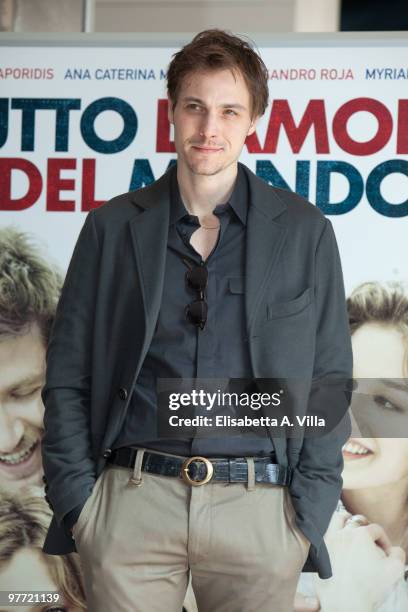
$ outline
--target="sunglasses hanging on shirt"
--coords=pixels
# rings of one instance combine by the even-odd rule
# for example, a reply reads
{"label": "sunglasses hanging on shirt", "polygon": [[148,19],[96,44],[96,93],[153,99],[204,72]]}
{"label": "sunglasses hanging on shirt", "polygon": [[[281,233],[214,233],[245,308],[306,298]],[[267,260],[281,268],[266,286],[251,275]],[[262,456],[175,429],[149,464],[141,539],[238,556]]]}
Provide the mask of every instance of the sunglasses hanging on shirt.
{"label": "sunglasses hanging on shirt", "polygon": [[208,306],[205,297],[205,292],[208,282],[208,271],[204,263],[200,264],[194,264],[183,258],[183,262],[190,268],[186,272],[185,277],[187,286],[197,293],[197,299],[189,304],[185,307],[185,314],[188,321],[203,330],[206,323],[208,311]]}

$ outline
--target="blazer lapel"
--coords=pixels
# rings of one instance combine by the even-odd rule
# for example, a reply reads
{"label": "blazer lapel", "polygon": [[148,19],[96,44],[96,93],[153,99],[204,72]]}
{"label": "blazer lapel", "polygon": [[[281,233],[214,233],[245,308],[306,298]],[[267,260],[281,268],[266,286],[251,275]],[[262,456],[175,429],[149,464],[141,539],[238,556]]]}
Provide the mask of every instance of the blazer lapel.
{"label": "blazer lapel", "polygon": [[170,168],[160,179],[135,194],[134,203],[144,209],[129,221],[129,226],[134,252],[137,271],[140,279],[145,325],[145,332],[141,359],[144,359],[152,338],[162,299],[168,236],[170,201]]}
{"label": "blazer lapel", "polygon": [[280,224],[276,218],[286,210],[286,204],[275,195],[268,184],[258,177],[244,166],[249,180],[250,192],[250,203],[248,211],[246,242],[246,278],[245,307],[248,338],[251,338],[253,326],[260,306],[286,237],[287,230],[284,224]]}

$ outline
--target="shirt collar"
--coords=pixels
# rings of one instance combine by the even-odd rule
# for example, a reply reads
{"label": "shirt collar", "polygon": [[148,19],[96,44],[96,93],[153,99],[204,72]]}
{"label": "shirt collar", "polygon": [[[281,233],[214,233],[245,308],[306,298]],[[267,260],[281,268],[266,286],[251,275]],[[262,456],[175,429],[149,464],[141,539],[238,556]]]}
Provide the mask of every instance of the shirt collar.
{"label": "shirt collar", "polygon": [[[233,191],[228,202],[216,206],[214,210],[214,214],[221,213],[231,208],[243,224],[246,226],[248,209],[248,197],[249,191],[247,179],[245,173],[240,164],[238,164],[238,170],[237,177]],[[170,195],[171,206],[170,213],[170,225],[174,224],[186,215],[190,215],[187,210],[181,198],[177,178],[176,164],[174,164],[171,180]]]}

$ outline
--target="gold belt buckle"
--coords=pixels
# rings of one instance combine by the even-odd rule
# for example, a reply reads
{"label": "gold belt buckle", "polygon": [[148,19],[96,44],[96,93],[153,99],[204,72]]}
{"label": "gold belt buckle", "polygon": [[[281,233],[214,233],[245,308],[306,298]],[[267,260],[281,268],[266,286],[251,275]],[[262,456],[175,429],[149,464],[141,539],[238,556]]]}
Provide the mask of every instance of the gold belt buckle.
{"label": "gold belt buckle", "polygon": [[[210,481],[213,475],[214,468],[212,463],[206,457],[198,456],[194,456],[186,459],[183,463],[181,469],[181,475],[183,480],[188,484],[195,486],[200,486]],[[205,463],[207,469],[207,473],[203,480],[198,481],[192,480],[189,474],[189,467],[192,461],[197,461],[197,460]]]}

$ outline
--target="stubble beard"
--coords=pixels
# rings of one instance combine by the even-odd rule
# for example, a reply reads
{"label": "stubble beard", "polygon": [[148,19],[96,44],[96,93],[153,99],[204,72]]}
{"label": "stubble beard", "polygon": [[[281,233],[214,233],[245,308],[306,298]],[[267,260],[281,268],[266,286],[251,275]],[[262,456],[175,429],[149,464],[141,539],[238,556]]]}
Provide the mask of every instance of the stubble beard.
{"label": "stubble beard", "polygon": [[215,162],[215,164],[213,159],[210,164],[207,163],[211,160],[200,160],[192,161],[187,155],[185,158],[185,162],[188,168],[192,174],[199,176],[213,176],[218,174],[226,169],[234,160],[225,161],[227,160],[220,160]]}
{"label": "stubble beard", "polygon": [[212,176],[216,175],[221,172],[224,168],[221,164],[214,168],[209,168],[201,167],[201,164],[188,164],[189,170],[190,170],[192,174],[200,176]]}

